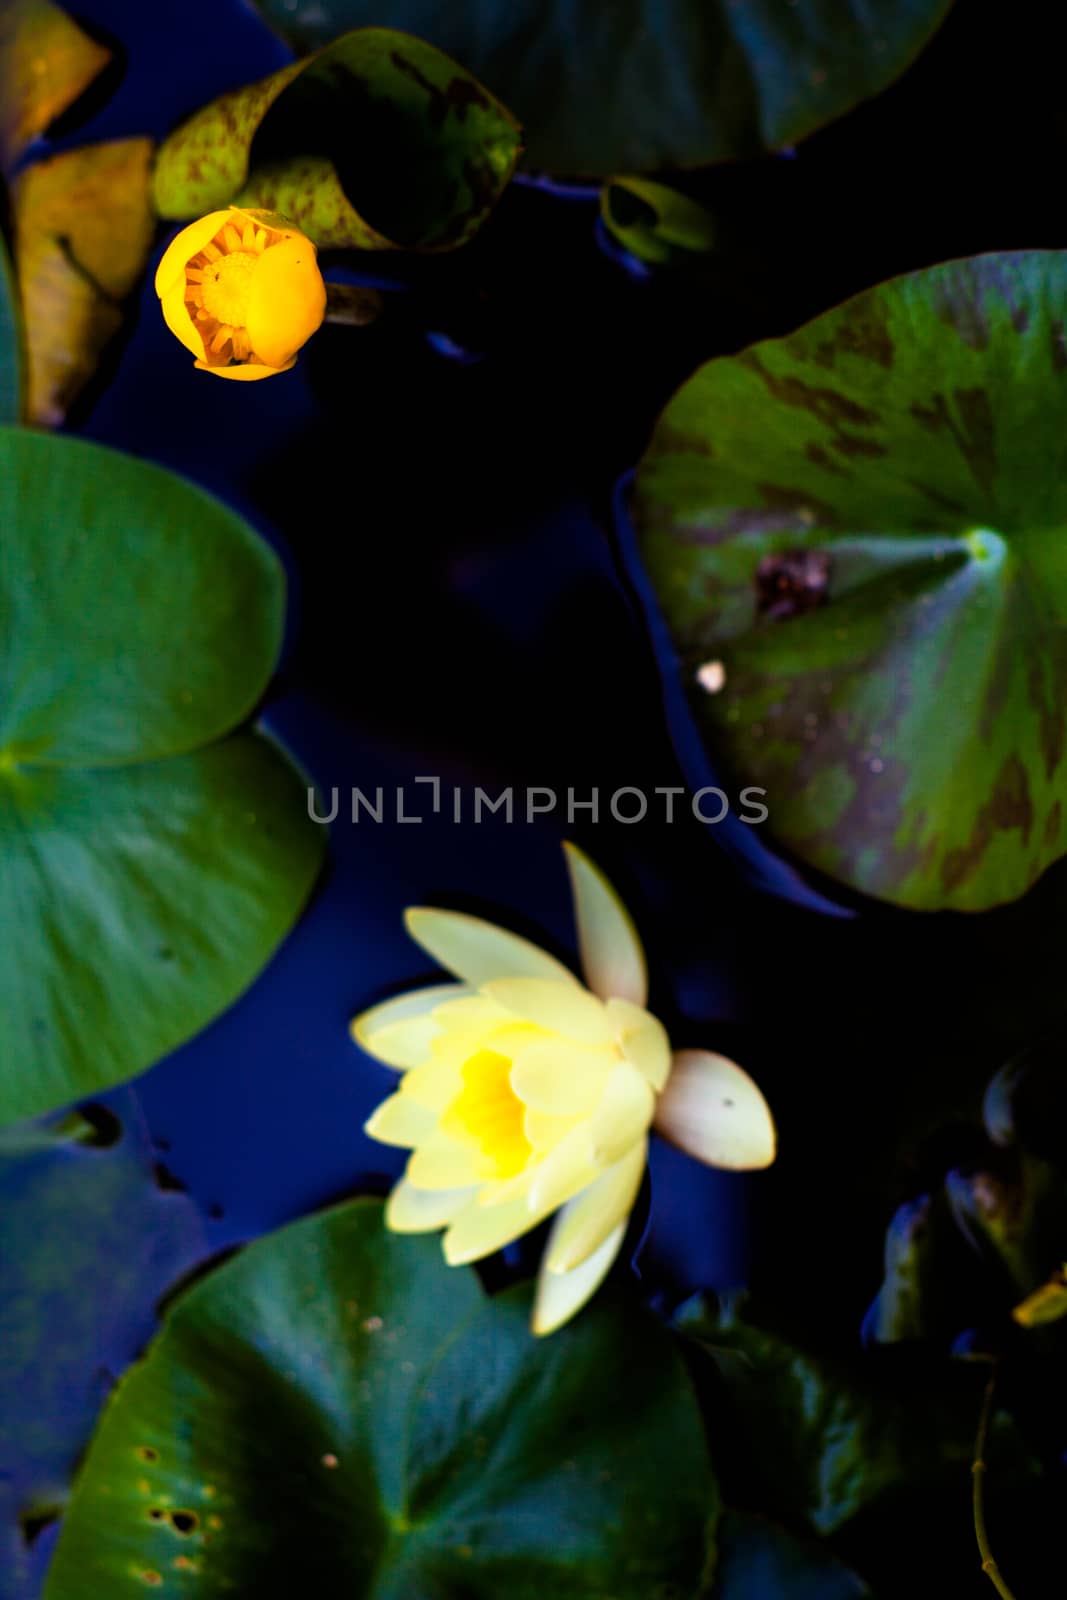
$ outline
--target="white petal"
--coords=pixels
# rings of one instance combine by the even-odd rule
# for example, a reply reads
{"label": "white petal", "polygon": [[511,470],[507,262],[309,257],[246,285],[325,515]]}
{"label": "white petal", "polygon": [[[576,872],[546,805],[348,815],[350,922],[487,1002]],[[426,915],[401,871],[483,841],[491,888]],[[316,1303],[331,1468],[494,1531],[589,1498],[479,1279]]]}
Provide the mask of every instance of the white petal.
{"label": "white petal", "polygon": [[416,1188],[433,1191],[475,1186],[480,1183],[479,1156],[476,1150],[459,1144],[438,1132],[414,1151],[408,1162],[405,1177]]}
{"label": "white petal", "polygon": [[623,1220],[604,1240],[598,1248],[573,1270],[565,1273],[550,1273],[543,1263],[539,1274],[531,1324],[532,1333],[541,1336],[550,1334],[571,1318],[593,1295],[600,1286],[614,1263],[626,1233],[627,1222]]}
{"label": "white petal", "polygon": [[686,1050],[675,1053],[670,1077],[656,1107],[655,1129],[687,1153],[709,1165],[736,1170],[763,1168],[773,1161],[776,1148],[775,1127],[763,1095],[749,1075],[728,1058],[703,1050]]}
{"label": "white petal", "polygon": [[415,1102],[410,1096],[397,1092],[380,1104],[364,1125],[364,1131],[379,1142],[396,1146],[412,1148],[432,1135],[437,1125],[437,1113]]}
{"label": "white petal", "polygon": [[597,1162],[603,1167],[612,1164],[623,1157],[633,1144],[644,1136],[652,1121],[655,1105],[655,1093],[639,1072],[627,1063],[618,1063],[609,1076],[601,1103],[589,1122]]}
{"label": "white petal", "polygon": [[562,1040],[540,1038],[520,1049],[514,1057],[510,1073],[510,1085],[517,1096],[531,1109],[553,1117],[570,1117],[591,1111],[600,1096],[612,1060],[607,1051],[596,1051]]}
{"label": "white petal", "polygon": [[418,1104],[438,1113],[443,1112],[462,1089],[463,1083],[460,1069],[449,1060],[442,1061],[432,1059],[405,1072],[400,1085],[400,1093]]}
{"label": "white petal", "polygon": [[576,985],[577,981],[567,968],[546,952],[519,936],[473,916],[427,908],[410,908],[405,914],[405,925],[411,937],[438,962],[475,989],[497,978],[530,977]]}
{"label": "white petal", "polygon": [[571,1272],[596,1251],[619,1224],[627,1219],[635,1202],[645,1170],[647,1155],[647,1139],[642,1139],[619,1161],[602,1174],[589,1188],[562,1207],[553,1224],[544,1255],[544,1267],[551,1274]]}
{"label": "white petal", "polygon": [[446,1261],[451,1265],[467,1264],[489,1255],[528,1232],[542,1221],[548,1210],[536,1212],[530,1210],[525,1196],[500,1205],[481,1206],[473,1202],[456,1218],[444,1236],[443,1245]]}
{"label": "white petal", "polygon": [[544,1215],[560,1206],[594,1182],[603,1170],[597,1161],[588,1123],[577,1127],[555,1146],[532,1171],[528,1197],[528,1207]]}
{"label": "white petal", "polygon": [[466,1207],[477,1192],[474,1188],[428,1191],[416,1188],[402,1178],[393,1189],[386,1204],[385,1219],[388,1229],[400,1233],[415,1233],[435,1230],[449,1225]]}
{"label": "white petal", "polygon": [[656,1091],[662,1090],[669,1075],[671,1064],[671,1052],[669,1038],[663,1025],[647,1011],[625,1000],[613,999],[607,1003],[606,1009],[617,1040],[627,1060],[640,1071]]}
{"label": "white petal", "polygon": [[457,999],[470,993],[463,985],[439,985],[413,991],[381,1003],[357,1016],[350,1025],[351,1037],[367,1052],[388,1065],[403,1069],[417,1064],[427,1056],[430,1041],[441,1029],[431,1015],[435,1008],[448,1001]]}
{"label": "white petal", "polygon": [[560,1034],[578,1043],[596,1046],[612,1043],[613,1034],[603,1002],[578,985],[525,977],[491,981],[484,986],[487,995],[518,1018]]}
{"label": "white petal", "polygon": [[604,1000],[619,996],[643,1007],[647,999],[647,969],[642,945],[628,911],[608,879],[584,853],[568,842],[564,847],[572,887],[583,973],[590,988]]}

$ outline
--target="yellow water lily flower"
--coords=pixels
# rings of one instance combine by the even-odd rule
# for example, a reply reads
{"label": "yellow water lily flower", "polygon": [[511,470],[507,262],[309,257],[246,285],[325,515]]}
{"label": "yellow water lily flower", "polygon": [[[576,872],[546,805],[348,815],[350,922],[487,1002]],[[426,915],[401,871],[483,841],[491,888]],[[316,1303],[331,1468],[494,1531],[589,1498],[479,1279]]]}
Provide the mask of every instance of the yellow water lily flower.
{"label": "yellow water lily flower", "polygon": [[631,918],[608,880],[583,853],[566,845],[586,988],[556,958],[520,937],[470,915],[422,908],[408,910],[405,921],[411,937],[459,980],[389,1000],[354,1019],[352,1035],[367,1052],[402,1073],[398,1089],[379,1106],[365,1126],[372,1138],[413,1152],[386,1208],[386,1224],[397,1233],[444,1229],[443,1249],[449,1264],[471,1263],[498,1250],[556,1213],[541,1265],[532,1321],[534,1333],[548,1334],[569,1319],[596,1292],[620,1249],[643,1176],[651,1128],[708,1165],[741,1170],[764,1167],[775,1158],[775,1130],[763,1096],[746,1072],[723,1056],[701,1050],[672,1051],[665,1029],[648,1011],[645,955]]}
{"label": "yellow water lily flower", "polygon": [[227,378],[255,381],[292,368],[299,350],[324,321],[326,294],[314,243],[285,219],[271,212],[231,207],[205,216],[181,230],[163,255],[154,284],[170,331],[194,354],[196,367]]}

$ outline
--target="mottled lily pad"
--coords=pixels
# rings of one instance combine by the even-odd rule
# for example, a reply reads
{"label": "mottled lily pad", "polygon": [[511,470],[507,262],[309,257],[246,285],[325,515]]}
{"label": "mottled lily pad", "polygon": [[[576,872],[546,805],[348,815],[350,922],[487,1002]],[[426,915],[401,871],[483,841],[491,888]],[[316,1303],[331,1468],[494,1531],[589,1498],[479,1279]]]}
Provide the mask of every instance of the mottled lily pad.
{"label": "mottled lily pad", "polygon": [[102,1143],[96,1125],[71,1119],[53,1126],[12,1128],[0,1136],[0,1462],[0,1600],[29,1600],[36,1595],[34,1534],[65,1505],[75,1468],[113,1383],[139,1353],[155,1328],[157,1302],[207,1251],[202,1224],[194,1206],[182,1192],[162,1186],[133,1094],[124,1090],[107,1118],[108,1138]]}
{"label": "mottled lily pad", "polygon": [[147,260],[157,222],[148,196],[153,145],[148,139],[132,139],[79,148],[36,163],[21,174],[13,189],[17,268],[26,330],[29,420],[46,426],[61,423],[73,399],[93,374],[102,353],[123,324],[122,303],[134,288]]}
{"label": "mottled lily pad", "polygon": [[79,98],[110,60],[110,52],[85,34],[61,7],[48,0],[5,0],[0,9],[0,168],[9,173],[29,143]]}
{"label": "mottled lily pad", "polygon": [[[915,908],[981,909],[1020,896],[1067,848],[1067,370],[1067,254],[1036,251],[980,257],[922,271],[877,287],[788,336],[706,364],[667,406],[637,476],[635,511],[642,549],[714,759],[740,780],[765,787],[769,834],[799,858],[853,888]],[[716,661],[714,681],[700,668]]]}
{"label": "mottled lily pad", "polygon": [[367,28],[348,34],[323,51],[207,105],[162,145],[155,174],[155,201],[161,216],[177,219],[197,217],[232,202],[278,212],[302,228],[321,248],[443,250],[462,244],[479,228],[509,179],[520,149],[520,132],[512,117],[465,69],[424,42],[383,28]]}
{"label": "mottled lily pad", "polygon": [[0,893],[10,934],[0,953],[0,1124],[44,1112],[134,1075],[202,1028],[249,984],[294,922],[322,859],[322,832],[309,821],[303,778],[270,740],[248,732],[230,733],[251,713],[269,678],[281,641],[285,587],[280,564],[246,524],[214,500],[167,472],[87,443],[16,429],[0,429]]}
{"label": "mottled lily pad", "polygon": [[[516,112],[528,130],[531,161],[550,171],[601,175],[730,160],[791,144],[886,86],[917,55],[949,9],[950,0],[869,0],[863,4],[828,0],[677,0],[667,7],[661,0],[579,0],[391,0],[387,20],[450,52]],[[261,10],[300,50],[322,45],[346,30],[382,20],[374,0],[257,0]]]}
{"label": "mottled lily pad", "polygon": [[595,1594],[626,1600],[697,1592],[716,1506],[698,1405],[668,1333],[648,1313],[602,1299],[562,1332],[538,1341],[528,1332],[529,1294],[524,1288],[487,1301],[473,1272],[444,1266],[436,1240],[387,1235],[378,1202],[357,1201],[293,1226],[254,1245],[177,1299],[146,1359],[117,1390],[81,1473],[46,1589],[47,1600],[83,1600],[87,1593],[142,1600],[147,1586],[207,1600],[240,1593],[282,1600],[304,1590],[380,1600],[543,1599],[584,1600]]}

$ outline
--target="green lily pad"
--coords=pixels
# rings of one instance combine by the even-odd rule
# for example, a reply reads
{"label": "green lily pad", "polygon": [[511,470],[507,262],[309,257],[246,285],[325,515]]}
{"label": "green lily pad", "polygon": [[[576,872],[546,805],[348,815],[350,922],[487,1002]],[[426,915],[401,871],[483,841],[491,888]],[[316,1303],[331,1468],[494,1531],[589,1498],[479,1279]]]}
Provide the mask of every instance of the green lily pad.
{"label": "green lily pad", "polygon": [[[887,1366],[871,1356],[851,1364],[804,1351],[780,1336],[730,1316],[718,1318],[694,1302],[685,1308],[679,1322],[713,1360],[717,1378],[712,1445],[714,1462],[729,1502],[759,1509],[776,1520],[819,1537],[835,1535],[877,1512],[898,1511],[901,1493],[930,1498],[967,1485],[986,1370],[973,1364],[933,1361],[927,1367]],[[1004,1481],[1018,1477],[1025,1463],[1015,1432],[1006,1423],[995,1428],[990,1450]]]}
{"label": "green lily pad", "polygon": [[0,1596],[4,1600],[29,1600],[39,1592],[33,1577],[37,1554],[29,1539],[36,1524],[58,1513],[68,1497],[72,1476],[115,1378],[135,1359],[154,1330],[157,1301],[207,1250],[201,1219],[188,1196],[159,1184],[150,1145],[140,1122],[133,1093],[120,1094],[114,1142],[99,1143],[90,1124],[21,1127],[0,1133],[0,1258],[4,1263],[0,1300]]}
{"label": "green lily pad", "polygon": [[667,406],[639,471],[634,508],[644,556],[714,757],[742,783],[765,787],[769,832],[800,859],[857,889],[914,908],[980,909],[1018,897],[1067,849],[1067,715],[1062,687],[1067,671],[1067,341],[1067,253],[1033,251],[949,263],[880,285],[788,336],[706,364]]}
{"label": "green lily pad", "polygon": [[5,244],[0,236],[0,425],[19,422],[22,412],[23,383],[22,336],[14,279]]}
{"label": "green lily pad", "polygon": [[520,148],[520,132],[511,115],[463,68],[423,41],[382,28],[367,28],[348,34],[323,51],[218,100],[199,111],[162,144],[155,173],[155,203],[161,215],[175,220],[196,217],[234,202],[283,214],[323,248],[442,250],[462,245],[480,227],[511,176]]}
{"label": "green lily pad", "polygon": [[[685,0],[665,7],[660,0],[617,0],[608,8],[589,0],[391,0],[388,20],[446,50],[484,81],[524,121],[533,164],[554,172],[605,175],[730,160],[790,145],[888,85],[921,50],[948,10],[951,0],[876,0],[861,7],[831,0],[723,0]],[[298,49],[315,48],[344,31],[380,20],[382,10],[370,0],[259,0],[259,8]]]}
{"label": "green lily pad", "polygon": [[110,60],[111,52],[86,35],[54,0],[5,0],[0,10],[0,169],[10,172],[29,143],[79,98]]}
{"label": "green lily pad", "polygon": [[726,1510],[719,1525],[716,1581],[708,1600],[870,1600],[871,1592],[865,1583],[817,1543],[799,1541],[763,1518]]}
{"label": "green lily pad", "polygon": [[529,1294],[525,1289],[486,1301],[471,1270],[444,1267],[435,1239],[388,1236],[377,1202],[357,1201],[294,1225],[254,1245],[177,1299],[145,1360],[118,1388],[80,1475],[46,1588],[47,1600],[83,1600],[87,1593],[142,1599],[147,1585],[174,1595],[291,1597],[294,1591],[417,1600],[543,1600],[547,1593],[575,1600],[610,1594],[614,1600],[696,1592],[704,1565],[715,1502],[699,1410],[668,1332],[646,1312],[602,1298],[563,1331],[539,1342],[528,1332]]}
{"label": "green lily pad", "polygon": [[138,1073],[203,1027],[251,982],[291,926],[311,888],[322,854],[322,832],[309,821],[303,778],[271,740],[243,731],[224,739],[253,709],[271,674],[281,639],[285,587],[279,563],[245,523],[209,497],[167,472],[82,441],[0,428],[0,889],[12,936],[0,955],[0,1124],[61,1106]]}

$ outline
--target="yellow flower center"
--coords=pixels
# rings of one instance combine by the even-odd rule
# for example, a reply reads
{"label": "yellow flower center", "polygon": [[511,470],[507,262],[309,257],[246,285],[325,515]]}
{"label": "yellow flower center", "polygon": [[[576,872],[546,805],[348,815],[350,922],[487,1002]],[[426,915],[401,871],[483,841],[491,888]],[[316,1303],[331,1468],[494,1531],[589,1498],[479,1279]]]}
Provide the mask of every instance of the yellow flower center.
{"label": "yellow flower center", "polygon": [[497,1179],[512,1178],[524,1169],[533,1150],[524,1132],[524,1105],[510,1086],[511,1060],[498,1052],[485,1048],[471,1056],[462,1067],[463,1088],[450,1107],[450,1119],[477,1144]]}
{"label": "yellow flower center", "polygon": [[253,273],[263,252],[274,240],[265,227],[255,225],[254,220],[237,218],[223,226],[213,239],[186,266],[186,304],[203,340],[206,360],[212,365],[225,366],[232,360],[243,362],[255,358],[246,325]]}
{"label": "yellow flower center", "polygon": [[244,326],[246,322],[252,275],[258,260],[258,255],[242,250],[226,255],[206,267],[200,289],[204,309],[219,322],[233,326]]}

